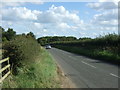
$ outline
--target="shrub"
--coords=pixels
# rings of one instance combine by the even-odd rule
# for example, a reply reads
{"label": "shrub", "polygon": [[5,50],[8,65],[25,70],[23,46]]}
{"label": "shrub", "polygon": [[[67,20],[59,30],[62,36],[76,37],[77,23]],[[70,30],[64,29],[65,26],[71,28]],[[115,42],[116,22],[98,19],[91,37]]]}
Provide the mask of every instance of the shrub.
{"label": "shrub", "polygon": [[16,68],[21,66],[23,61],[27,63],[28,64],[34,62],[35,59],[38,55],[40,50],[40,46],[37,42],[36,40],[31,37],[23,36],[19,35],[14,38],[14,39],[3,44],[3,49],[5,50],[3,56],[6,57],[10,57],[10,63],[13,69],[13,71],[17,72],[16,71]]}

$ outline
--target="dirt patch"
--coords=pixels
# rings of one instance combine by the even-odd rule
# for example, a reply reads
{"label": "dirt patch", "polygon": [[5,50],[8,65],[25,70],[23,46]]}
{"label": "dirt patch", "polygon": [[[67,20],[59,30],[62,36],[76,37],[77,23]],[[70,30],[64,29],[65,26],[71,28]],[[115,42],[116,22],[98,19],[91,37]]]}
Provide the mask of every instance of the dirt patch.
{"label": "dirt patch", "polygon": [[62,70],[59,65],[57,65],[57,69],[58,77],[60,82],[61,88],[76,88],[76,87],[70,79],[66,76]]}

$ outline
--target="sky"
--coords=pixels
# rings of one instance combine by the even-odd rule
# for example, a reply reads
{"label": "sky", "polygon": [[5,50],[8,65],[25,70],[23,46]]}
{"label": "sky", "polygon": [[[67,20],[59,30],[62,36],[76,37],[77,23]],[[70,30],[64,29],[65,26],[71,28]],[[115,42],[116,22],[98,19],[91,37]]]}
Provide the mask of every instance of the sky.
{"label": "sky", "polygon": [[17,33],[18,34],[32,32],[36,35],[37,38],[45,36],[73,36],[78,38],[85,37],[89,37],[93,38],[98,37],[101,35],[105,35],[109,33],[114,33],[118,34],[118,3],[114,1],[115,2],[106,2],[106,0],[102,2],[2,2],[0,19],[1,17],[0,26],[1,26],[7,30],[7,28],[13,28]]}

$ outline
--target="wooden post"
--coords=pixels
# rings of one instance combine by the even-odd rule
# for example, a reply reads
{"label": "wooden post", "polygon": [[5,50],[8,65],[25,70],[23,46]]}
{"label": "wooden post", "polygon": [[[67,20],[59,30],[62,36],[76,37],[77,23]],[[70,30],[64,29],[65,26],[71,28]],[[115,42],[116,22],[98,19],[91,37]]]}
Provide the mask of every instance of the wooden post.
{"label": "wooden post", "polygon": [[[8,61],[8,65],[10,65],[9,60]],[[10,72],[10,67],[8,69]]]}
{"label": "wooden post", "polygon": [[6,59],[0,60],[0,64],[4,62],[8,62],[8,63],[4,68],[3,66],[0,70],[1,75],[3,71],[7,69],[9,69],[9,71],[3,76],[1,76],[0,81],[1,87],[2,85],[2,83],[5,78],[10,74],[10,69],[9,58],[4,58]]}

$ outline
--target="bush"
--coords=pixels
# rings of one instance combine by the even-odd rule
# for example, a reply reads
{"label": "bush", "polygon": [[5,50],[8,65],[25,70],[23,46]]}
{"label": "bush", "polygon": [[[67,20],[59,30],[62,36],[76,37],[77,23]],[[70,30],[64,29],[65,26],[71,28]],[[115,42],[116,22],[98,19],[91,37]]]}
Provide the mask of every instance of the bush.
{"label": "bush", "polygon": [[59,78],[57,72],[57,66],[50,54],[43,48],[42,47],[39,53],[39,57],[38,55],[37,59],[35,59],[35,62],[28,64],[25,65],[21,67],[18,67],[17,69],[19,73],[16,75],[11,75],[7,78],[4,81],[2,85],[2,88],[58,88],[60,87],[60,83]]}
{"label": "bush", "polygon": [[[4,53],[3,56],[6,57],[10,57],[10,63],[14,72],[17,72],[16,69],[16,68],[21,66],[23,61],[27,63],[28,64],[34,62],[35,59],[38,55],[41,49],[40,50],[40,45],[38,44],[36,40],[31,37],[23,36],[19,35],[15,37],[14,38],[14,39],[3,44]],[[18,73],[16,73],[14,73],[16,74]]]}

